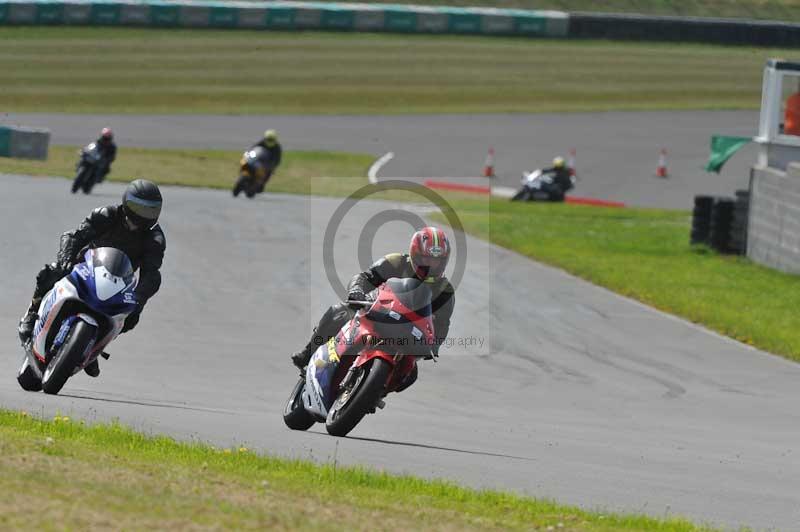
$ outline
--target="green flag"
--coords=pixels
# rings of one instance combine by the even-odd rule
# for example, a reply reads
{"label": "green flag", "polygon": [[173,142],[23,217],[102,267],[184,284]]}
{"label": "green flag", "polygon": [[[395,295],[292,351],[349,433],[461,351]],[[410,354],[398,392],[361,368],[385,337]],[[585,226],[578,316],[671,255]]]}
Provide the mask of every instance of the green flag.
{"label": "green flag", "polygon": [[722,167],[728,159],[742,147],[746,144],[752,141],[752,137],[737,137],[731,136],[713,135],[711,138],[711,154],[708,162],[705,168],[706,171],[719,173]]}

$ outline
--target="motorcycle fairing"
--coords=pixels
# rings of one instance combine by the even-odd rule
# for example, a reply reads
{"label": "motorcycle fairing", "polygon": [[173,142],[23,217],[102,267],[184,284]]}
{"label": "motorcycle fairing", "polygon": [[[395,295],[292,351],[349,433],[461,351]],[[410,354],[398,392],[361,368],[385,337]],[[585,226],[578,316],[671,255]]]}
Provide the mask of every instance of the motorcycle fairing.
{"label": "motorcycle fairing", "polygon": [[[414,285],[409,279],[389,279],[378,291],[376,300],[370,308],[359,312],[341,328],[337,334],[314,352],[306,369],[306,384],[303,394],[303,403],[306,410],[321,419],[325,418],[336,397],[340,384],[349,370],[354,367],[361,367],[374,358],[381,358],[391,365],[393,370],[387,386],[387,392],[395,389],[403,378],[412,371],[416,362],[414,355],[428,354],[435,341],[430,304],[430,292],[426,285]],[[406,340],[401,348],[383,343],[387,337],[393,337],[399,341]]]}
{"label": "motorcycle fairing", "polygon": [[[39,318],[34,327],[32,354],[42,363],[46,363],[48,353],[52,351],[56,340],[63,333],[62,344],[74,321],[70,318],[81,319],[97,327],[97,333],[104,335],[99,339],[95,339],[94,348],[86,352],[85,363],[89,362],[99,354],[106,345],[122,331],[126,317],[136,309],[134,290],[139,278],[131,272],[117,270],[113,263],[103,264],[103,248],[87,250],[84,256],[86,262],[75,265],[71,273],[56,283],[51,291],[44,297],[39,309]],[[63,318],[56,330],[51,327],[59,318]],[[119,275],[114,273],[123,273],[124,279]],[[99,258],[95,262],[95,254]],[[98,292],[102,290],[102,297]]]}
{"label": "motorcycle fairing", "polygon": [[264,179],[266,176],[266,168],[264,164],[262,164],[261,159],[264,150],[260,147],[256,147],[245,152],[240,161],[240,172],[250,177],[260,180]]}
{"label": "motorcycle fairing", "polygon": [[70,301],[80,301],[76,288],[65,277],[55,284],[52,290],[43,299],[38,312],[39,316],[34,328],[34,340],[32,344],[32,352],[41,362],[45,363],[49,344],[52,343],[56,331],[51,332],[52,325],[66,303]]}
{"label": "motorcycle fairing", "polygon": [[327,412],[336,397],[331,391],[332,383],[340,362],[340,358],[336,351],[336,338],[331,338],[329,341],[317,348],[306,368],[306,386],[303,393],[303,401],[305,409],[323,419],[327,416]]}
{"label": "motorcycle fairing", "polygon": [[82,149],[81,154],[82,158],[87,162],[95,164],[101,160],[102,156],[96,143],[92,142]]}
{"label": "motorcycle fairing", "polygon": [[118,271],[118,265],[109,263],[103,263],[102,259],[105,248],[87,250],[84,256],[85,262],[77,264],[73,269],[68,278],[76,288],[79,297],[93,309],[109,316],[114,316],[120,314],[130,314],[135,308],[136,303],[134,291],[139,279],[130,271]]}

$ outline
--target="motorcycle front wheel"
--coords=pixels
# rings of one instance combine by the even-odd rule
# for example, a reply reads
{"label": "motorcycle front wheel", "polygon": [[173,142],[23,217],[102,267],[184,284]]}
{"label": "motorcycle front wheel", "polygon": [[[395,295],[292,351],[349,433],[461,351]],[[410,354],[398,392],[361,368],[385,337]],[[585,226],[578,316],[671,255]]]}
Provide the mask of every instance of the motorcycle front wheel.
{"label": "motorcycle front wheel", "polygon": [[81,165],[78,170],[75,178],[72,184],[71,191],[74,195],[82,186],[87,173],[89,173],[85,165]]}
{"label": "motorcycle front wheel", "polygon": [[287,427],[293,430],[298,430],[305,431],[315,424],[315,420],[313,416],[304,409],[302,402],[302,395],[305,385],[305,377],[302,375],[293,389],[285,407],[283,418]]}
{"label": "motorcycle front wheel", "polygon": [[242,174],[237,180],[233,188],[232,193],[235,198],[246,188],[246,182],[248,178]]}
{"label": "motorcycle front wheel", "polygon": [[523,188],[514,195],[511,199],[511,201],[521,201],[527,199],[527,189]]}
{"label": "motorcycle front wheel", "polygon": [[82,362],[86,349],[95,336],[95,327],[82,320],[78,319],[70,331],[66,340],[46,367],[42,380],[43,391],[48,394],[58,394],[77,366]]}
{"label": "motorcycle front wheel", "polygon": [[366,414],[373,411],[384,394],[385,388],[391,368],[387,362],[379,358],[375,358],[364,366],[361,367],[361,373],[355,378],[355,382],[347,389],[340,392],[328,413],[326,421],[326,431],[333,436],[345,436],[361,421]]}
{"label": "motorcycle front wheel", "polygon": [[93,188],[95,184],[95,178],[93,172],[88,171],[86,176],[81,187],[84,194],[89,194]]}

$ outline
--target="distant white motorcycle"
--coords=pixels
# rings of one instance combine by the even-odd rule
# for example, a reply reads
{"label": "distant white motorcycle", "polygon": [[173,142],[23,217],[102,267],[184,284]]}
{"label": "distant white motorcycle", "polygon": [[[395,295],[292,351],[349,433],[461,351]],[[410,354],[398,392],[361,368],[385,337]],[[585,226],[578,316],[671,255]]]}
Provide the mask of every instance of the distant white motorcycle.
{"label": "distant white motorcycle", "polygon": [[[543,172],[539,169],[532,172],[523,172],[521,181],[522,187],[511,199],[511,201],[550,201],[557,202],[564,201],[566,191],[562,190],[555,182],[552,175]],[[574,187],[576,181],[575,176],[570,176],[571,184],[570,189]]]}
{"label": "distant white motorcycle", "polygon": [[71,273],[56,283],[53,288],[43,299],[39,309],[39,317],[34,327],[33,340],[28,345],[17,378],[21,387],[28,391],[43,391],[49,394],[57,394],[69,378],[96,360],[101,355],[107,357],[102,350],[121,333],[125,320],[136,308],[135,289],[138,283],[138,278],[127,255],[119,249],[105,247],[85,251],[85,261],[74,266]]}

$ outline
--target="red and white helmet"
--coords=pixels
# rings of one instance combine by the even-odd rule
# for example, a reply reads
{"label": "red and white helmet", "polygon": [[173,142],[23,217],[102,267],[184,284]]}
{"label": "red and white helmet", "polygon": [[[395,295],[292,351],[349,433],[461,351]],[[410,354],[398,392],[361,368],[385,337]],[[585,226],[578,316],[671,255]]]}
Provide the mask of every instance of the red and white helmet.
{"label": "red and white helmet", "polygon": [[410,245],[409,256],[416,275],[419,279],[429,281],[440,279],[444,276],[450,253],[450,246],[446,234],[442,230],[435,227],[425,227],[413,235]]}
{"label": "red and white helmet", "polygon": [[109,141],[113,140],[113,132],[110,128],[106,127],[104,127],[101,131],[100,138]]}

